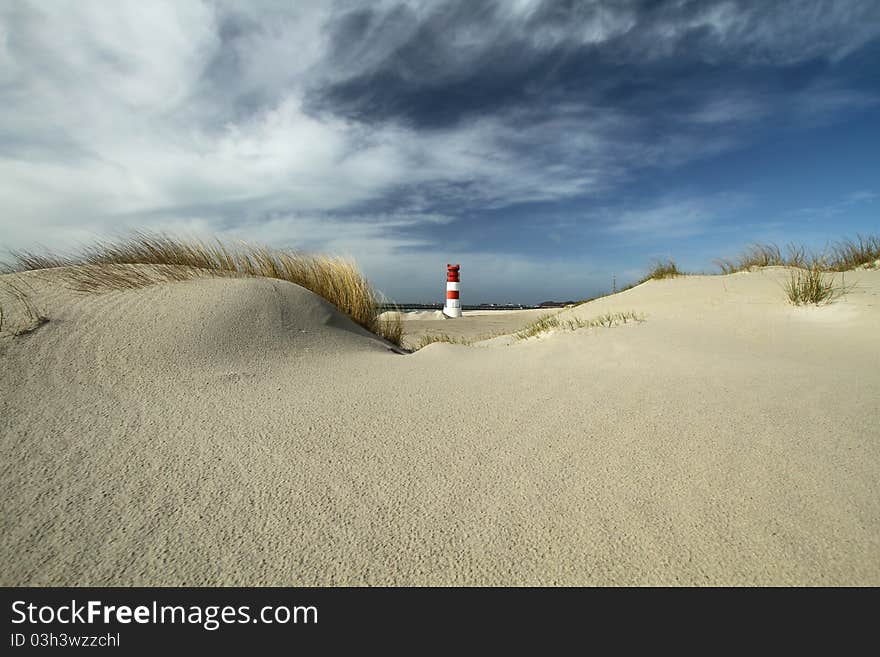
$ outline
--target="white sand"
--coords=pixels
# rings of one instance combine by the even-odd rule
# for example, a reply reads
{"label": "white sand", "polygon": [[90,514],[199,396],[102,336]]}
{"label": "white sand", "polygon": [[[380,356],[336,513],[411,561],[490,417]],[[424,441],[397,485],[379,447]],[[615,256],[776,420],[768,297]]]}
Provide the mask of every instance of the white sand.
{"label": "white sand", "polygon": [[[568,311],[586,319],[609,311],[632,310],[648,315],[644,324],[560,333],[507,346],[498,340],[482,348],[435,344],[412,355],[397,355],[312,294],[291,284],[265,280],[202,280],[86,297],[69,294],[46,273],[29,274],[49,323],[29,335],[0,338],[0,440],[4,489],[0,549],[3,585],[617,584],[880,584],[880,271],[858,271],[845,277],[858,287],[826,308],[794,308],[784,301],[781,269],[760,272],[658,281]],[[442,330],[480,336],[500,314],[444,321]]]}
{"label": "white sand", "polygon": [[463,311],[461,318],[447,318],[441,311],[400,313],[404,323],[405,333],[404,346],[411,349],[416,349],[422,335],[445,336],[456,339],[463,338],[485,340],[501,334],[508,334],[518,331],[541,316],[557,313],[559,309],[532,310]]}

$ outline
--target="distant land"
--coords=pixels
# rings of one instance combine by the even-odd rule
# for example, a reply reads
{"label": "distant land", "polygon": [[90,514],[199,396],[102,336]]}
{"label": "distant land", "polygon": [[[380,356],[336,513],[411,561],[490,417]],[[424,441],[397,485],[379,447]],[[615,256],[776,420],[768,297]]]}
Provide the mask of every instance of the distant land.
{"label": "distant land", "polygon": [[[560,308],[578,303],[574,301],[545,301],[536,305],[507,303],[488,303],[472,305],[462,305],[462,310],[515,310],[549,308]],[[424,310],[440,310],[444,307],[442,303],[403,303],[399,304],[382,304],[382,311],[393,310],[413,311]]]}

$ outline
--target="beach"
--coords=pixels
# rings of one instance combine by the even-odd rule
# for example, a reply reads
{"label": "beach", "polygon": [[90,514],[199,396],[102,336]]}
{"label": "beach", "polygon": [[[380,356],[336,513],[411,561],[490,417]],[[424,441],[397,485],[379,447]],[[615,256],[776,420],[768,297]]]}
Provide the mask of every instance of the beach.
{"label": "beach", "polygon": [[[782,287],[789,270],[769,266],[755,271],[648,281],[632,289],[565,310],[471,313],[453,321],[426,316],[404,320],[407,347],[431,333],[475,340],[473,345],[435,343],[409,354],[363,329],[318,296],[290,282],[257,278],[206,278],[96,294],[73,293],[54,270],[21,273],[48,322],[28,334],[0,337],[0,444],[4,487],[0,555],[3,586],[358,585],[880,585],[880,269],[846,272],[847,292],[827,305],[798,307],[788,304]],[[609,313],[632,311],[644,319],[623,325],[552,331],[522,341],[510,336],[544,314],[587,320]]]}
{"label": "beach", "polygon": [[[512,310],[464,310],[461,318],[446,318],[441,311],[420,311],[399,313],[404,322],[405,331],[403,345],[415,350],[423,336],[434,337],[445,336],[454,340],[481,341],[519,331],[542,316],[557,313],[559,309],[552,308],[546,309]],[[396,313],[389,312],[383,316],[390,316]]]}

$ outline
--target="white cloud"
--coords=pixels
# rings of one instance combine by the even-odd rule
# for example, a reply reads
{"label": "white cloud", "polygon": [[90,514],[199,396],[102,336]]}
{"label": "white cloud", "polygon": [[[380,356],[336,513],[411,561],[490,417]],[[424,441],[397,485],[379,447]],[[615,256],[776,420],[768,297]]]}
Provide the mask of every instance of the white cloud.
{"label": "white cloud", "polygon": [[858,190],[845,195],[830,204],[819,206],[801,208],[796,211],[796,215],[804,217],[811,221],[818,219],[826,219],[842,215],[846,213],[852,212],[854,208],[861,207],[871,204],[878,198],[878,194],[870,190]]}
{"label": "white cloud", "polygon": [[641,237],[656,237],[661,234],[667,236],[689,236],[705,231],[714,217],[713,213],[704,206],[702,202],[690,200],[670,203],[651,208],[624,212],[616,217],[614,223],[609,226],[608,231],[612,233],[627,233],[637,235]]}
{"label": "white cloud", "polygon": [[872,203],[880,196],[875,192],[868,190],[859,190],[850,194],[846,197],[845,201],[851,204],[866,202]]}
{"label": "white cloud", "polygon": [[719,220],[749,207],[753,201],[748,195],[742,194],[723,193],[714,195],[683,198],[668,197],[660,199],[653,204],[616,213],[606,212],[607,226],[606,231],[611,234],[626,236],[639,240],[654,241],[659,239],[691,237],[711,231],[730,230],[719,226]]}
{"label": "white cloud", "polygon": [[[0,6],[0,205],[0,241],[6,247],[60,246],[126,227],[187,230],[351,253],[381,277],[422,261],[422,256],[402,257],[403,250],[427,246],[400,235],[402,229],[449,221],[448,211],[434,211],[436,204],[487,209],[529,201],[568,199],[610,189],[644,167],[673,166],[737,146],[737,135],[672,133],[645,143],[632,137],[642,126],[639,118],[625,115],[608,106],[587,107],[564,99],[553,101],[553,110],[501,109],[443,129],[419,130],[400,121],[367,125],[310,109],[306,101],[316,85],[372,70],[410,39],[437,5],[408,2],[409,12],[391,13],[398,3],[379,4],[382,25],[343,55],[333,51],[328,25],[348,9],[362,9],[361,3],[96,2],[60,1],[48,3],[22,2]],[[474,27],[451,34],[453,57],[438,75],[459,75],[472,69],[495,39],[524,28],[539,9],[535,2],[501,3],[497,23],[481,29]],[[627,34],[637,22],[635,9],[596,7],[588,21],[546,25],[526,35],[539,50],[567,44],[599,44]],[[759,43],[766,56],[792,57],[806,36],[788,35],[775,56],[768,31],[749,32],[730,6],[722,5],[683,24],[658,22],[655,37],[706,24],[722,43]],[[698,202],[676,201],[659,208],[623,213],[612,230],[622,235],[659,231],[690,235],[705,229],[713,214]],[[744,93],[731,99],[709,94],[687,121],[709,126],[762,120],[778,100]],[[816,88],[810,116],[868,102],[865,97],[831,85]],[[503,282],[509,258],[483,255],[479,266],[486,279]],[[820,38],[812,51],[838,58],[855,46]],[[395,193],[405,197],[394,209],[363,213],[357,208]],[[873,32],[864,26],[852,38],[861,44]],[[518,266],[540,269],[548,264],[518,259]],[[829,20],[833,27],[847,18],[835,9]]]}

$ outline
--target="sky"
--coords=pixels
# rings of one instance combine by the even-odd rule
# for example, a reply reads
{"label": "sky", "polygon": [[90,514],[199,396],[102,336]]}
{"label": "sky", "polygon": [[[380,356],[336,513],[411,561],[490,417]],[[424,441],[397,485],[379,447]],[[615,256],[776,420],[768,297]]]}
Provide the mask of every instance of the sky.
{"label": "sky", "polygon": [[620,286],[641,277],[654,259],[670,257],[689,271],[715,271],[712,259],[734,255],[752,241],[800,242],[817,249],[841,237],[880,230],[880,2],[873,0],[741,2],[736,0],[579,2],[546,0],[364,1],[6,1],[0,7],[0,249],[45,248],[63,251],[101,237],[141,229],[197,237],[212,236],[350,256],[388,297],[399,302],[439,302],[444,298],[446,263],[461,263],[463,304],[580,299],[609,291],[613,274]]}

